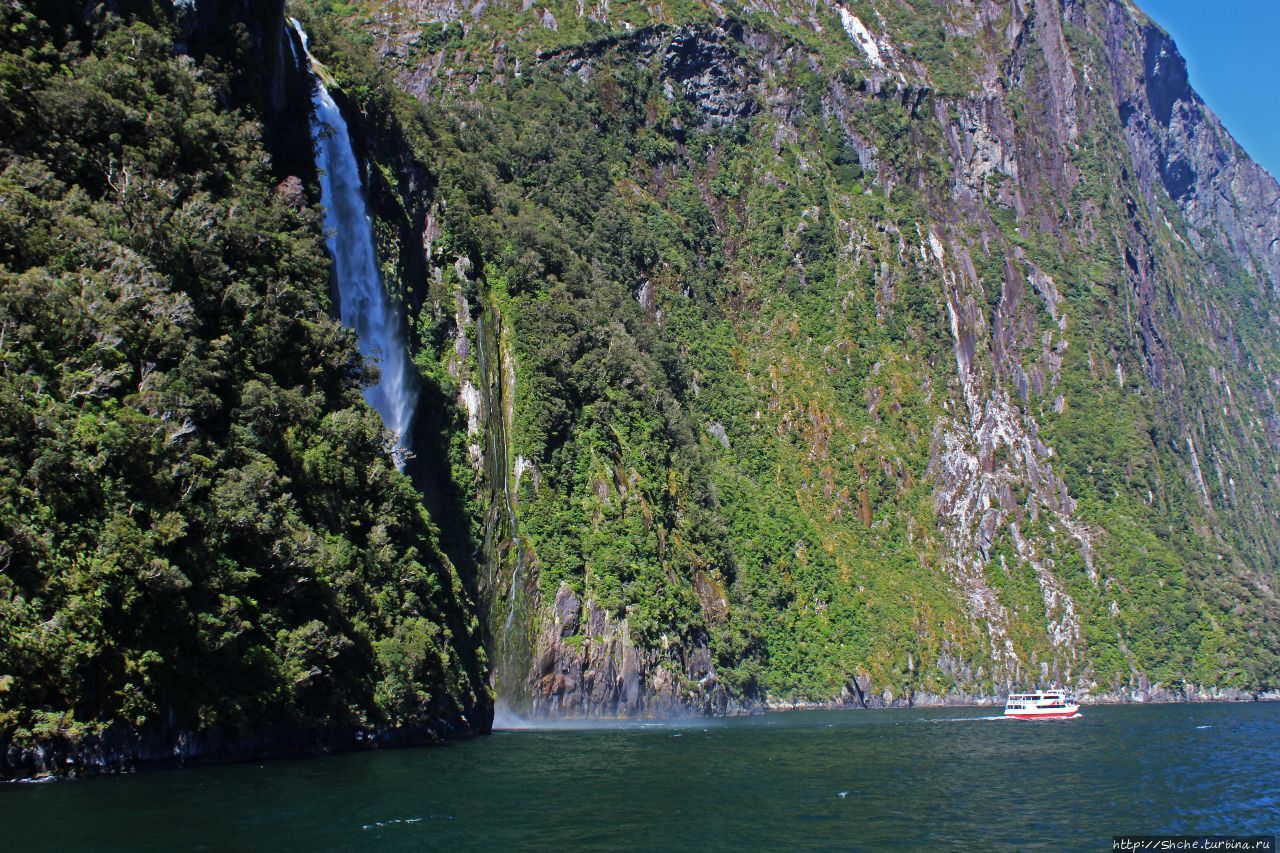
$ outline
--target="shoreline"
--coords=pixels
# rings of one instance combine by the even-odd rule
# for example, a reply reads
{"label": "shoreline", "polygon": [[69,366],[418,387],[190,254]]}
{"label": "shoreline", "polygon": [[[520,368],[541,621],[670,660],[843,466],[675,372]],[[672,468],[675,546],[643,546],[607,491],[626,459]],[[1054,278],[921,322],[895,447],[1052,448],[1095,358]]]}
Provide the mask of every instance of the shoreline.
{"label": "shoreline", "polygon": [[[61,744],[53,743],[24,747],[9,746],[0,753],[0,759],[8,758],[6,770],[17,766],[32,772],[0,779],[0,784],[40,784],[150,772],[271,761],[286,761],[355,752],[432,747],[501,731],[526,730],[523,726],[480,731],[446,727],[444,731],[428,727],[410,732],[403,729],[369,734],[344,743],[345,738],[281,738],[273,747],[262,744],[273,737],[232,739],[225,749],[191,750],[193,742],[205,739],[189,735],[179,739],[187,749],[139,748],[138,740],[123,750],[117,741],[113,749],[101,743]],[[884,695],[833,701],[769,701],[749,706],[735,706],[721,714],[687,714],[524,718],[528,730],[587,727],[599,725],[669,721],[717,717],[726,718],[809,711],[866,711],[925,708],[1002,708],[1005,700],[1000,696],[939,695],[924,693],[903,698]],[[1222,689],[1169,690],[1156,687],[1137,693],[1124,691],[1079,695],[1081,707],[1164,704],[1233,704],[1280,701],[1280,689],[1253,691]],[[26,759],[15,761],[14,749]]]}
{"label": "shoreline", "polygon": [[275,726],[230,735],[217,728],[202,732],[181,731],[173,732],[142,731],[121,725],[110,727],[104,733],[73,742],[58,737],[37,744],[0,744],[0,783],[31,784],[134,774],[144,772],[299,759],[356,752],[435,746],[489,733],[489,728],[477,729],[463,717],[459,720],[445,720],[382,728],[330,732]]}
{"label": "shoreline", "polygon": [[[1225,688],[1206,689],[1197,686],[1191,691],[1163,689],[1157,685],[1140,692],[1118,691],[1098,693],[1083,692],[1074,695],[1080,706],[1170,704],[1237,703],[1264,701],[1280,701],[1280,688],[1254,691]],[[1005,699],[1002,695],[978,696],[920,693],[906,697],[882,696],[867,696],[864,702],[859,699],[805,702],[766,701],[761,708],[764,713],[810,710],[871,710],[937,707],[1004,707]]]}

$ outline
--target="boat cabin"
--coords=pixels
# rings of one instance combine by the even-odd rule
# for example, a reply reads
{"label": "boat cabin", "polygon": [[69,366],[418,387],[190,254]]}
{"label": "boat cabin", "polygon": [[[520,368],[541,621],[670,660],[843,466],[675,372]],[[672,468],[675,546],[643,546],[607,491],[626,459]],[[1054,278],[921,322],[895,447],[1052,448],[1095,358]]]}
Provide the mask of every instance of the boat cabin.
{"label": "boat cabin", "polygon": [[1007,699],[1006,710],[1018,710],[1036,708],[1064,708],[1068,705],[1064,691],[1052,690],[1021,694],[1010,694]]}

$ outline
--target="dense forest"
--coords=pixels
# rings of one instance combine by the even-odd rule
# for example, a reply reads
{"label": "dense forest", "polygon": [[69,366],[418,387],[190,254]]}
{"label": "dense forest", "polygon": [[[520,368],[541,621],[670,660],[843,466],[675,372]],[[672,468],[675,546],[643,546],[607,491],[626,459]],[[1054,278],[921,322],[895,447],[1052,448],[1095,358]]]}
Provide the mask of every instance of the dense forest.
{"label": "dense forest", "polygon": [[283,10],[203,3],[111,3],[80,15],[40,2],[7,5],[0,52],[0,737],[16,774],[38,744],[119,744],[215,732],[242,753],[433,739],[488,728],[494,702],[529,715],[716,713],[806,702],[865,705],[984,699],[1040,682],[1112,699],[1245,696],[1277,689],[1280,672],[1278,339],[1275,180],[1252,165],[1191,90],[1172,41],[1119,0],[1033,4],[860,2],[837,4],[602,3],[291,2],[354,132],[388,294],[402,310],[421,391],[406,471],[391,464],[392,437],[360,395],[377,376],[337,317],[307,123],[310,84]]}
{"label": "dense forest", "polygon": [[279,185],[264,145],[262,119],[234,106],[235,72],[175,55],[173,25],[163,17],[101,15],[71,29],[6,6],[0,92],[0,520],[1,726],[4,741],[20,745],[104,735],[112,725],[171,735],[184,731],[337,733],[400,725],[445,733],[491,714],[477,623],[457,573],[438,548],[436,532],[411,484],[390,465],[382,424],[359,396],[369,370],[330,311],[326,256],[316,208],[298,186]]}

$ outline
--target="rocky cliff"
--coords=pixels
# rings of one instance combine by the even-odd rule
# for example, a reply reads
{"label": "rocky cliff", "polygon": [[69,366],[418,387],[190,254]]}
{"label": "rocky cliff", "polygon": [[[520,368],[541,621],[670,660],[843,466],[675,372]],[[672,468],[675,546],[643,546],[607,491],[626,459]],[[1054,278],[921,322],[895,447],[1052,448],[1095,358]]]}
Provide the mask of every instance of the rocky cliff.
{"label": "rocky cliff", "polygon": [[289,3],[329,74],[363,170],[385,286],[405,317],[420,390],[404,477],[384,457],[388,439],[358,393],[374,377],[333,319],[307,134],[308,92],[277,3],[13,5],[0,96],[0,296],[1,609],[11,630],[0,646],[0,717],[9,776],[66,766],[105,767],[415,742],[486,729],[494,707],[536,717],[705,713],[829,703],[870,706],[981,700],[1040,682],[1108,698],[1250,697],[1276,690],[1279,669],[1280,310],[1280,192],[1188,86],[1185,65],[1166,33],[1125,0],[900,2],[385,0]]}
{"label": "rocky cliff", "polygon": [[[1188,85],[1185,64],[1168,36],[1130,2],[781,3],[402,3],[359,3],[342,20],[372,36],[379,78],[413,95],[436,147],[426,159],[441,177],[426,224],[435,330],[419,357],[457,382],[472,470],[484,482],[487,455],[510,457],[508,546],[488,540],[492,603],[523,584],[520,653],[497,676],[513,706],[545,714],[712,712],[763,702],[959,700],[1043,681],[1109,696],[1194,695],[1197,690],[1262,690],[1276,681],[1276,289],[1280,228],[1276,181],[1248,159]],[[501,313],[509,374],[502,445],[485,444],[496,404],[471,353],[478,305]],[[490,644],[510,643],[509,608],[503,612]]]}

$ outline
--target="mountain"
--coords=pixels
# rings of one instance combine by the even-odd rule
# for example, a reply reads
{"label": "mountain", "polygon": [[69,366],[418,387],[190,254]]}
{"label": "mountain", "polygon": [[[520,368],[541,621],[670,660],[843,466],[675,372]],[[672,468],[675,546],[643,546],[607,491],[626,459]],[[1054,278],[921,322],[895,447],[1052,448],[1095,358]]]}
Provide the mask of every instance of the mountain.
{"label": "mountain", "polygon": [[[401,276],[423,337],[419,357],[461,401],[481,401],[470,424],[479,495],[508,546],[485,548],[484,600],[517,602],[527,630],[518,636],[490,631],[510,703],[540,713],[629,713],[767,702],[913,702],[996,694],[1011,685],[1054,681],[1097,695],[1161,695],[1272,687],[1276,669],[1276,318],[1280,225],[1276,182],[1246,157],[1188,85],[1185,65],[1168,36],[1129,3],[604,4],[597,6],[403,3],[332,6],[314,24],[360,34],[378,59],[348,69],[353,91],[377,78],[414,96],[430,137],[423,160],[440,175],[434,193],[398,192],[425,247],[427,288]],[[475,329],[488,329],[496,371],[473,358]]]}
{"label": "mountain", "polygon": [[358,389],[373,378],[335,321],[307,122],[310,82],[280,5],[197,0],[65,13],[58,4],[19,4],[6,13],[0,222],[3,542],[0,606],[13,630],[0,644],[0,719],[14,775],[48,742],[75,756],[109,739],[242,738],[241,752],[327,748],[487,729],[491,709],[529,716],[712,713],[809,703],[873,705],[971,701],[1041,682],[1113,700],[1242,697],[1275,691],[1280,673],[1280,411],[1280,187],[1242,151],[1188,84],[1185,64],[1168,35],[1125,0],[516,3],[403,0],[291,3],[352,132],[387,292],[402,314],[419,385],[403,474]]}

